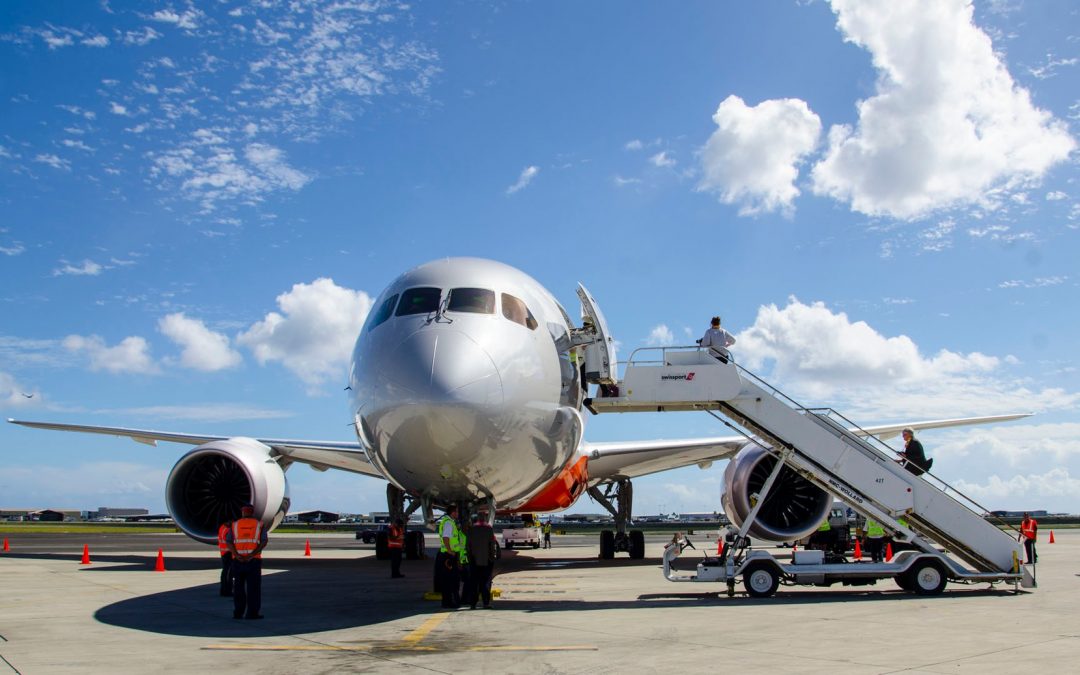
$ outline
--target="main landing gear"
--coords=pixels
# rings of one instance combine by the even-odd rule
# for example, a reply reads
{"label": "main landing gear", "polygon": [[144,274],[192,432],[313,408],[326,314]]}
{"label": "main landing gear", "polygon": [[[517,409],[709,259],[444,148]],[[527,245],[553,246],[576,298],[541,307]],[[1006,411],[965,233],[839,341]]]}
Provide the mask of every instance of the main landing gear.
{"label": "main landing gear", "polygon": [[[600,536],[600,559],[613,559],[616,552],[628,552],[631,559],[643,559],[645,550],[643,530],[626,530],[627,524],[632,522],[631,518],[633,490],[630,479],[622,479],[604,484],[604,488],[602,492],[599,485],[588,488],[590,496],[612,514],[615,520],[616,531],[602,530]],[[612,506],[612,497],[616,505]]]}

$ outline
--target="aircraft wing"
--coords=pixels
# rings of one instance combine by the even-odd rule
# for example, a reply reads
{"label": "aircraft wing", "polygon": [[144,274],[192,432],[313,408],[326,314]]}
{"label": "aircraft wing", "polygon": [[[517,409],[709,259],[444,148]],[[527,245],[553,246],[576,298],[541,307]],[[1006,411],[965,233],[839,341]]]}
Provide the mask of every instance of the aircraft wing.
{"label": "aircraft wing", "polygon": [[[319,441],[288,439],[256,438],[256,440],[272,448],[276,453],[293,461],[309,465],[318,470],[333,468],[376,477],[384,478],[368,460],[363,450],[357,442]],[[217,440],[227,440],[230,436],[192,434],[139,429],[17,420],[9,418],[7,422],[33,428],[126,437],[141,443],[156,446],[158,441],[180,443],[194,446]]]}
{"label": "aircraft wing", "polygon": [[[694,465],[701,465],[705,468],[714,461],[729,459],[751,441],[741,436],[695,439],[586,443],[584,450],[588,457],[588,474],[591,483],[612,479],[631,478]],[[1030,413],[945,419],[882,425],[852,429],[853,433],[862,436],[873,435],[883,441],[898,436],[903,429],[922,430],[1003,422],[1030,416]]]}

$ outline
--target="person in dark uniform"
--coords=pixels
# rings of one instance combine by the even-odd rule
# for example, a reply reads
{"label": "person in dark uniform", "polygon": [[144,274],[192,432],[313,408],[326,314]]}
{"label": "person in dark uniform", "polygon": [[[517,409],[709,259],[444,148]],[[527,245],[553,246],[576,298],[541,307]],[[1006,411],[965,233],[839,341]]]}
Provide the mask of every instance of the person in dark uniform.
{"label": "person in dark uniform", "polygon": [[268,536],[260,521],[254,517],[254,506],[249,503],[241,508],[242,517],[233,523],[225,538],[233,557],[232,570],[234,582],[234,619],[262,619],[261,608],[261,552],[268,543]]}
{"label": "person in dark uniform", "polygon": [[494,564],[500,552],[499,544],[485,512],[480,512],[467,533],[467,547],[470,571],[469,579],[471,586],[467,599],[471,609],[476,609],[478,600],[482,600],[484,609],[491,609],[491,580]]}
{"label": "person in dark uniform", "polygon": [[904,450],[901,454],[902,459],[901,462],[905,469],[917,476],[922,474],[930,468],[930,464],[927,460],[924,449],[920,441],[914,438],[912,429],[903,429],[902,436],[905,442]]}

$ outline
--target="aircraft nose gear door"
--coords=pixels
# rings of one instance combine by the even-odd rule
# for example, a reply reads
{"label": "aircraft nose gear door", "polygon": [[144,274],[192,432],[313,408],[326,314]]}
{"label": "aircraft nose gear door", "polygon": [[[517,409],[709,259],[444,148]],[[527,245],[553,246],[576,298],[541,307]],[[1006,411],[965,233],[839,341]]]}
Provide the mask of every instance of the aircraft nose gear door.
{"label": "aircraft nose gear door", "polygon": [[614,343],[604,317],[597,304],[587,289],[579,282],[577,292],[582,304],[585,324],[582,328],[573,330],[573,341],[575,345],[585,345],[585,378],[587,382],[608,385],[617,384],[617,361]]}

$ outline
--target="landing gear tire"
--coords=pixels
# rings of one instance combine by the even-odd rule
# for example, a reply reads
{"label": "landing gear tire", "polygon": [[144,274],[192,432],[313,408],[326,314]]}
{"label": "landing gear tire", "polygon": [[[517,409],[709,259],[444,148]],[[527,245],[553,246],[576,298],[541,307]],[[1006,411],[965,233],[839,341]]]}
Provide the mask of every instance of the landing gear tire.
{"label": "landing gear tire", "polygon": [[603,530],[600,534],[600,558],[606,560],[613,559],[615,554],[615,541],[614,532],[610,530]]}
{"label": "landing gear tire", "polygon": [[948,579],[944,568],[938,561],[930,559],[918,561],[909,569],[907,583],[911,586],[910,591],[918,595],[928,596],[940,594],[944,589]]}
{"label": "landing gear tire", "polygon": [[767,563],[752,563],[743,571],[742,576],[745,589],[751,597],[760,598],[770,597],[776,592],[780,580],[776,568]]}
{"label": "landing gear tire", "polygon": [[531,545],[533,549],[539,549],[540,547],[540,543],[535,543]]}
{"label": "landing gear tire", "polygon": [[385,532],[379,532],[376,536],[375,546],[376,556],[376,560],[387,560],[390,558],[388,542],[388,534]]}
{"label": "landing gear tire", "polygon": [[507,541],[509,542],[505,542],[505,547],[507,550],[511,550],[514,548],[514,544],[515,543]]}
{"label": "landing gear tire", "polygon": [[424,533],[419,531],[411,531],[406,533],[405,551],[405,558],[408,560],[420,560],[424,558],[425,554],[425,544]]}
{"label": "landing gear tire", "polygon": [[643,559],[645,552],[644,533],[640,530],[632,530],[629,534],[629,557],[632,559]]}

